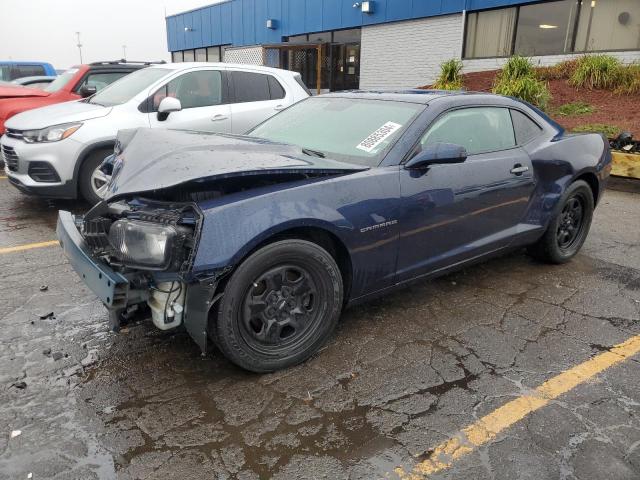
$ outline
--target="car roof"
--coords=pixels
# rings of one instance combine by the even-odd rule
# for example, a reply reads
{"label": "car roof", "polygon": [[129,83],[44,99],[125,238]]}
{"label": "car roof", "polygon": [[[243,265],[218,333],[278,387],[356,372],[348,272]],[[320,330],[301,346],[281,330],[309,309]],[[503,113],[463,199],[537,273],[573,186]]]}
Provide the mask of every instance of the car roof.
{"label": "car roof", "polygon": [[51,66],[51,64],[47,62],[37,61],[24,61],[4,60],[0,60],[0,65],[15,65],[19,66],[28,65],[44,65]]}
{"label": "car roof", "polygon": [[181,62],[177,63],[154,64],[148,68],[161,68],[175,70],[184,70],[192,68],[205,67],[217,67],[227,69],[231,68],[244,69],[268,73],[275,73],[282,74],[297,75],[297,72],[276,68],[250,64],[231,63],[221,62]]}
{"label": "car roof", "polygon": [[466,103],[471,103],[478,101],[484,104],[489,102],[504,105],[515,105],[522,102],[517,99],[485,92],[454,90],[456,91],[427,89],[394,89],[388,90],[353,90],[322,94],[321,97],[350,98],[360,98],[414,103],[426,105],[435,101],[451,100],[456,97],[464,97]]}
{"label": "car roof", "polygon": [[379,100],[398,101],[421,104],[427,104],[438,98],[466,95],[489,95],[483,93],[475,92],[426,89],[383,89],[379,90],[352,90],[323,94],[322,97],[353,98],[361,98]]}

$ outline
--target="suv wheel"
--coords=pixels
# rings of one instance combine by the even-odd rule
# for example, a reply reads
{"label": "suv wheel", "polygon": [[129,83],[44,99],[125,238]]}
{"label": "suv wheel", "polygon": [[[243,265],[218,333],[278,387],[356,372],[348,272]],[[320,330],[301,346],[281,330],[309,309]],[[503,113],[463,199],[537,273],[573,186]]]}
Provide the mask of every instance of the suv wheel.
{"label": "suv wheel", "polygon": [[293,366],[307,359],[326,342],[336,327],[342,308],[343,287],[341,273],[332,256],[320,246],[307,241],[290,239],[270,244],[255,252],[240,265],[229,280],[220,304],[213,334],[217,346],[227,358],[240,367],[255,372],[269,372]]}
{"label": "suv wheel", "polygon": [[112,153],[112,149],[104,148],[92,152],[84,161],[81,167],[78,180],[79,184],[79,190],[81,195],[86,201],[92,205],[96,204],[104,198],[109,180],[109,177],[98,169],[106,157]]}

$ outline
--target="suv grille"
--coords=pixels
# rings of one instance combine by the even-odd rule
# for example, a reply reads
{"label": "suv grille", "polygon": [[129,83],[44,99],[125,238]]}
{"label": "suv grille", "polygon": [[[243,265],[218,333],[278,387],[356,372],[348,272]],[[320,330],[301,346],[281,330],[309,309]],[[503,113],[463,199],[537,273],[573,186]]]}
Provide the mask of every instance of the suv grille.
{"label": "suv grille", "polygon": [[18,156],[13,147],[2,145],[1,148],[2,155],[7,166],[9,170],[14,172],[18,170]]}
{"label": "suv grille", "polygon": [[7,128],[5,132],[6,133],[7,137],[19,139],[23,139],[24,136],[22,131],[14,129]]}

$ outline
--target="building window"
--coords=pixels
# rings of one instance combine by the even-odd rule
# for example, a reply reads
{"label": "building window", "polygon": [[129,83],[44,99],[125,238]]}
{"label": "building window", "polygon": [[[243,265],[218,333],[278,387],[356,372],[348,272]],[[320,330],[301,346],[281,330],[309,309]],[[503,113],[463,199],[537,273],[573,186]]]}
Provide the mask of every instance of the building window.
{"label": "building window", "polygon": [[172,52],[172,62],[177,63],[179,63],[183,61],[183,56],[182,51],[175,51],[177,52]]}
{"label": "building window", "polygon": [[220,52],[220,47],[208,47],[207,50],[207,61],[210,62],[219,62],[221,61]]}
{"label": "building window", "polygon": [[198,62],[206,62],[207,60],[207,51],[205,48],[195,49],[195,60]]}
{"label": "building window", "polygon": [[561,0],[500,9],[472,12],[467,15],[464,48],[464,58],[481,58],[504,57],[516,54],[531,56],[614,50],[633,50],[640,49],[640,0]]}
{"label": "building window", "polygon": [[515,54],[529,56],[568,53],[572,51],[573,33],[576,18],[577,2],[573,0],[564,0],[564,1],[531,5],[520,7],[518,17],[516,32]]}
{"label": "building window", "polygon": [[509,56],[512,49],[513,37],[517,12],[517,8],[509,8],[505,9],[495,10],[480,12],[476,12],[469,14],[467,22],[467,29],[465,47],[465,57],[470,58],[496,57]]}
{"label": "building window", "polygon": [[295,36],[291,36],[286,40],[290,43],[296,43],[298,44],[303,43],[307,43],[308,41],[308,36],[306,35],[299,35]]}
{"label": "building window", "polygon": [[191,62],[195,61],[195,57],[194,52],[193,50],[184,50],[183,53],[183,61],[186,62]]}
{"label": "building window", "polygon": [[579,51],[632,50],[640,48],[640,2],[636,0],[595,0],[591,1],[585,0],[582,4],[577,30],[575,49]]}
{"label": "building window", "polygon": [[360,27],[355,29],[351,29],[335,31],[333,33],[333,43],[361,43],[361,31]]}

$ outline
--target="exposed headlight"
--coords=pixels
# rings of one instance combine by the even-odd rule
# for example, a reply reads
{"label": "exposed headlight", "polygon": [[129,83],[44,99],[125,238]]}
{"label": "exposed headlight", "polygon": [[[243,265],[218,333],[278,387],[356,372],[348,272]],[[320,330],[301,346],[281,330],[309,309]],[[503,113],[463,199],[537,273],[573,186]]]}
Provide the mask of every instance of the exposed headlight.
{"label": "exposed headlight", "polygon": [[171,256],[178,233],[176,227],[135,220],[118,220],[111,225],[108,236],[109,243],[116,250],[116,254],[125,265],[150,270],[165,270],[171,263]]}
{"label": "exposed headlight", "polygon": [[75,123],[73,124],[65,124],[52,126],[38,130],[27,130],[23,132],[23,138],[28,143],[36,143],[57,142],[70,136],[82,126],[82,123]]}

